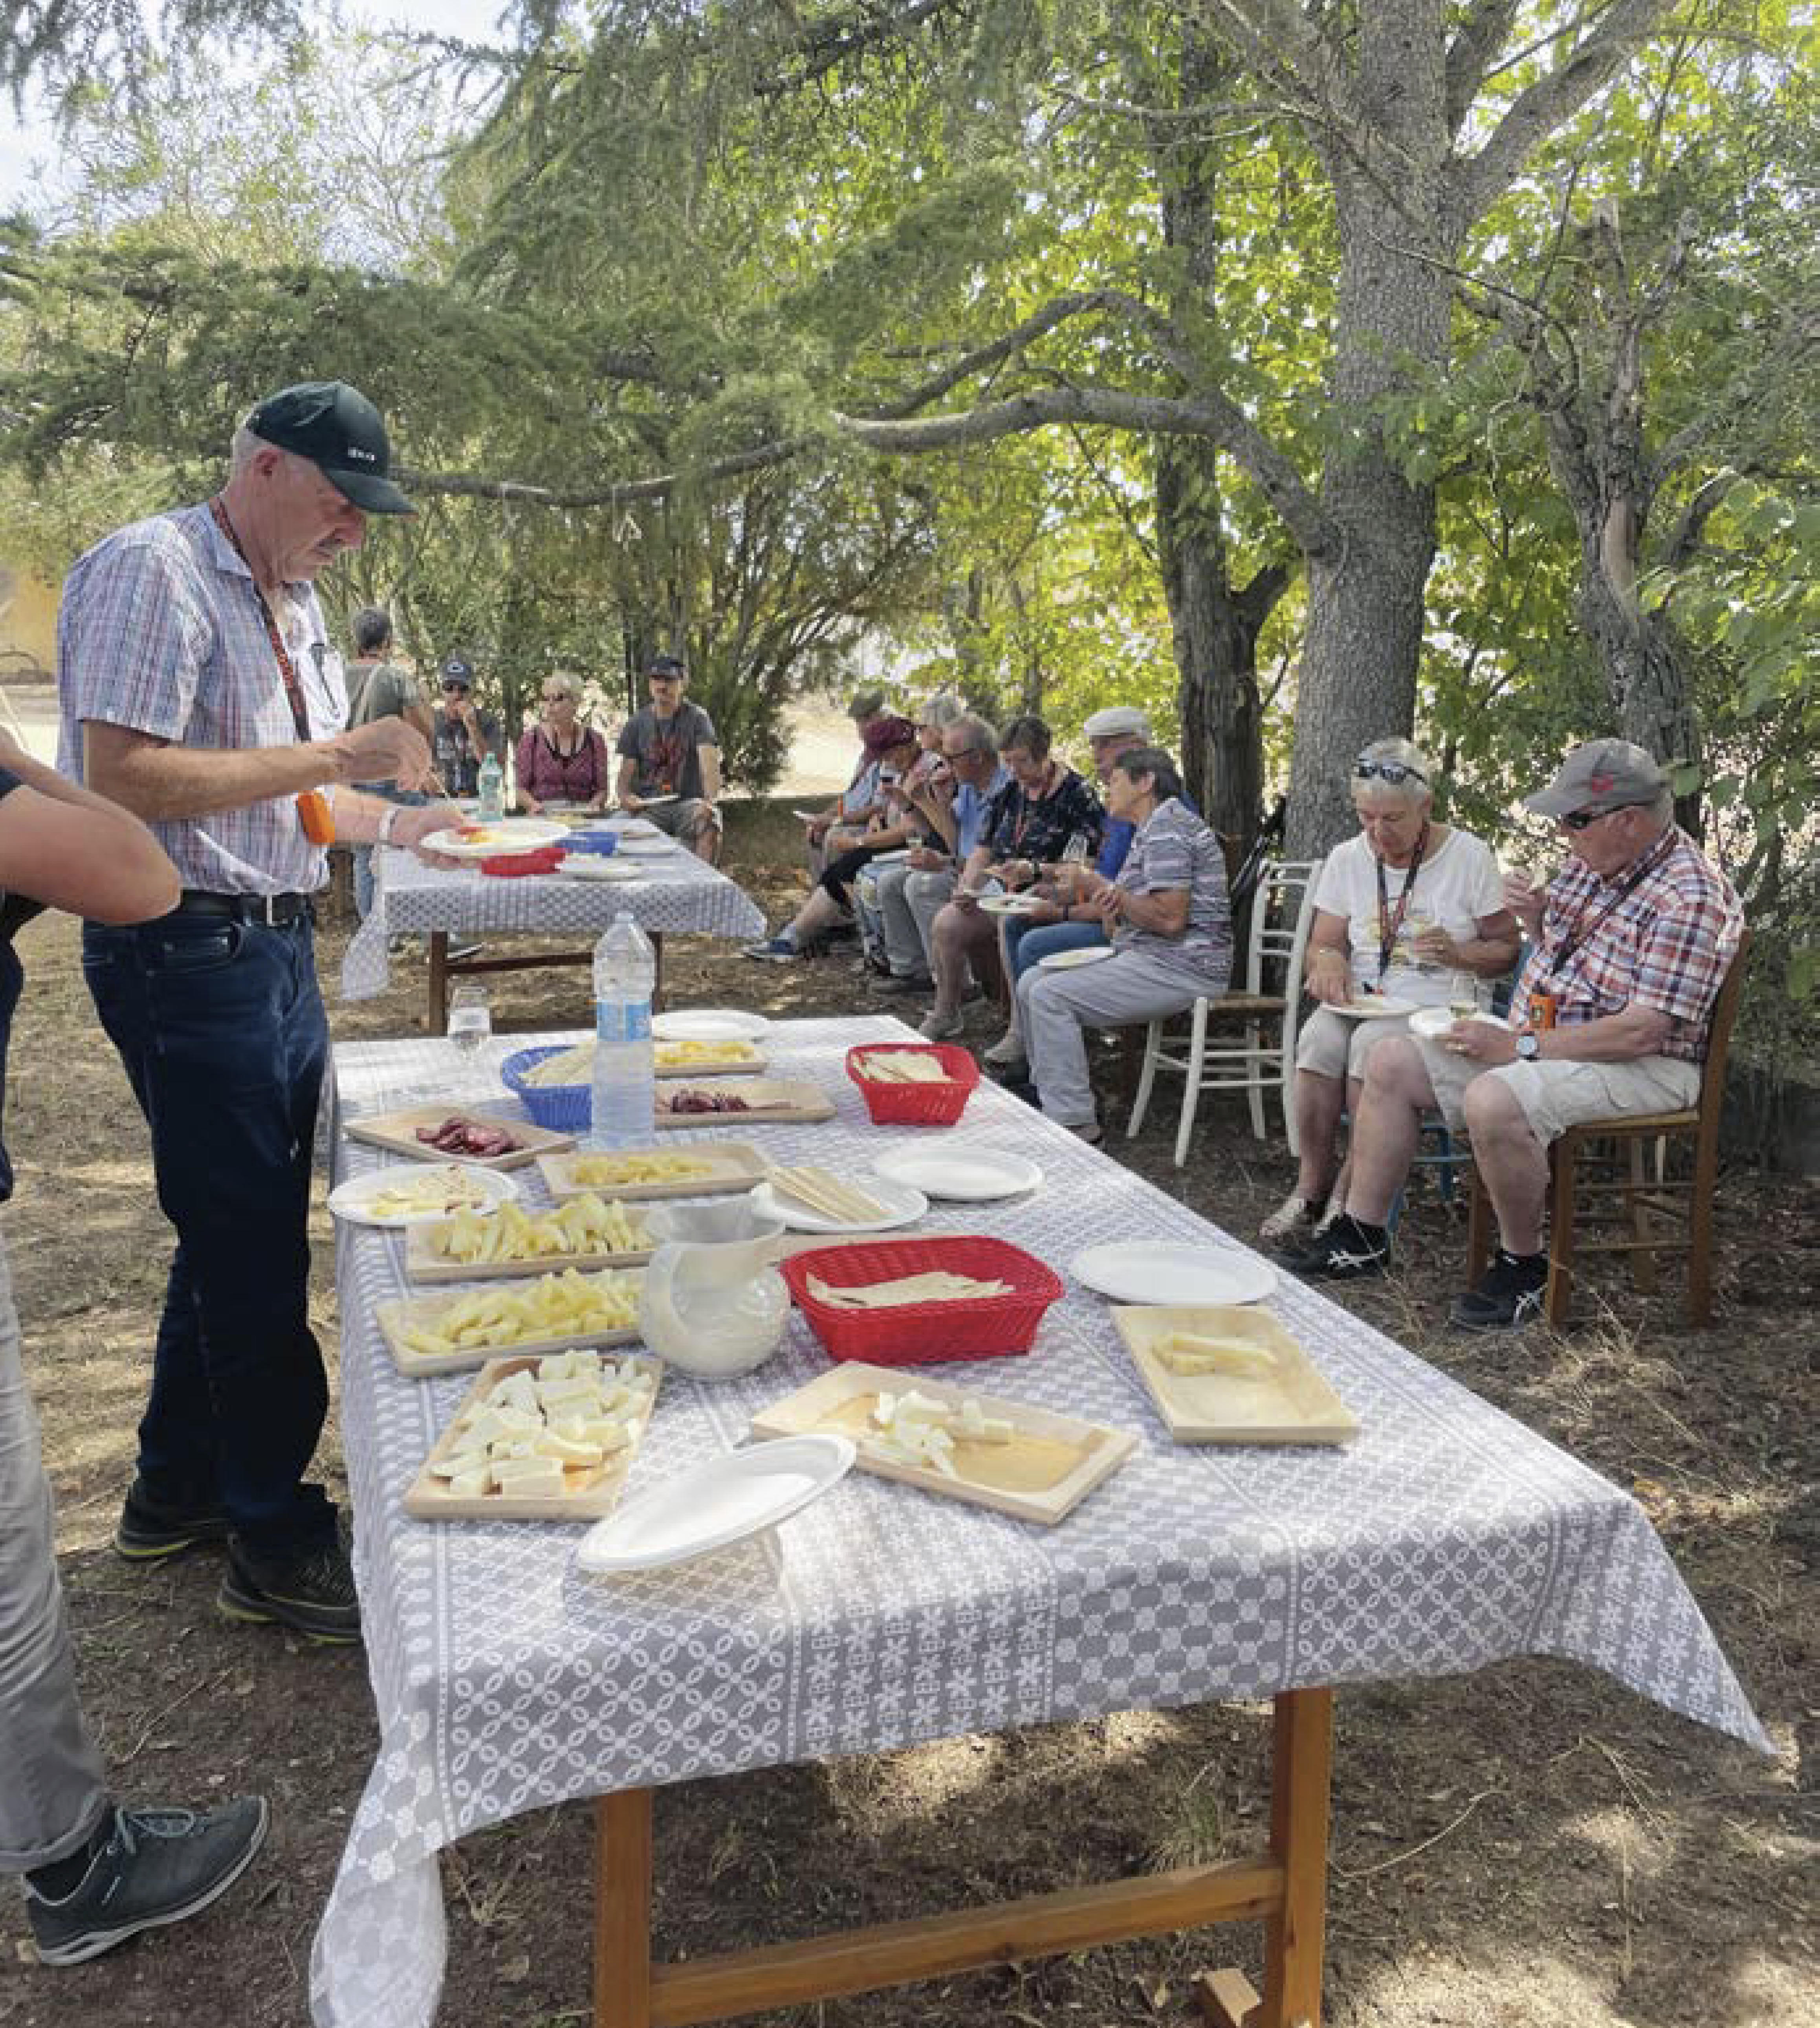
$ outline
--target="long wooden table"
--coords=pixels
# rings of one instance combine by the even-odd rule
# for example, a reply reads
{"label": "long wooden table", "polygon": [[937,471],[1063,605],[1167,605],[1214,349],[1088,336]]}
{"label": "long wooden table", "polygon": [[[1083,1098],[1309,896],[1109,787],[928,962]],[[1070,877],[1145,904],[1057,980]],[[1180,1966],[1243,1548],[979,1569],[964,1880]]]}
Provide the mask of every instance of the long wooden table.
{"label": "long wooden table", "polygon": [[[1018,1522],[856,1472],[768,1538],[620,1585],[575,1570],[576,1527],[414,1522],[401,1497],[464,1390],[465,1379],[405,1379],[382,1349],[374,1306],[407,1288],[394,1237],[339,1227],[342,1425],[357,1525],[354,1548],[382,1742],[313,1957],[313,2003],[320,2028],[430,2028],[442,1966],[440,1847],[529,1808],[586,1797],[597,1823],[594,2014],[602,2028],[701,2021],[1208,1921],[1261,1920],[1267,1944],[1262,1999],[1226,1974],[1203,1983],[1211,2019],[1271,2028],[1319,2021],[1332,1692],[1349,1682],[1471,1671],[1506,1656],[1552,1653],[1600,1667],[1670,1708],[1764,1745],[1749,1706],[1648,1522],[1629,1497],[1308,1287],[1284,1280],[1268,1301],[1360,1420],[1348,1447],[1177,1445],[1160,1423],[1101,1299],[1070,1275],[1029,1356],[943,1369],[943,1375],[1136,1434],[1131,1456],[1056,1527]],[[658,1786],[1040,1723],[1261,1697],[1275,1700],[1271,1830],[1263,1849],[1235,1861],[685,1963],[653,1962],[651,1792]],[[775,1024],[765,1044],[778,1074],[817,1082],[838,1106],[827,1124],[698,1129],[856,1175],[887,1145],[995,1144],[1036,1158],[1043,1186],[1000,1204],[935,1204],[918,1230],[991,1233],[1066,1270],[1089,1242],[1174,1240],[1251,1256],[1182,1205],[990,1086],[979,1090],[956,1129],[875,1128],[842,1067],[849,1043],[906,1038],[899,1023],[871,1019]],[[753,1375],[709,1384],[670,1375],[632,1473],[628,1497],[742,1441],[753,1415],[827,1369],[798,1317],[776,1356]],[[512,1109],[492,1068],[521,1038],[494,1039],[467,1066],[441,1041],[343,1045],[335,1059],[342,1114],[437,1095]],[[337,1175],[363,1172],[379,1157],[341,1138]]]}

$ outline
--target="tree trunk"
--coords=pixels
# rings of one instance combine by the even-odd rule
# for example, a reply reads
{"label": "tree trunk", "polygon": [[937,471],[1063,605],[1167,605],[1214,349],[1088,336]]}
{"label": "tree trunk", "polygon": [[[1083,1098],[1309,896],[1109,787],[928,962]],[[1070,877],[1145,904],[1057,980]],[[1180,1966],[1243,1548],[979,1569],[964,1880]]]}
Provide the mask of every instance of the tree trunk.
{"label": "tree trunk", "polygon": [[1349,792],[1350,764],[1365,743],[1412,730],[1426,582],[1436,547],[1433,490],[1409,482],[1396,461],[1376,410],[1385,397],[1408,391],[1415,379],[1440,376],[1449,357],[1449,314],[1457,226],[1450,221],[1441,184],[1449,151],[1441,9],[1437,0],[1385,0],[1358,12],[1359,97],[1397,153],[1400,187],[1391,192],[1337,144],[1327,151],[1334,183],[1341,254],[1330,398],[1335,438],[1324,459],[1321,501],[1341,533],[1336,550],[1308,558],[1308,618],[1298,683],[1287,841],[1293,857],[1322,855],[1354,829]]}
{"label": "tree trunk", "polygon": [[[1699,761],[1701,742],[1682,644],[1670,622],[1644,610],[1613,584],[1598,532],[1583,525],[1581,581],[1577,606],[1581,627],[1597,650],[1604,671],[1613,723],[1620,736],[1645,749],[1666,766]],[[1677,799],[1677,820],[1696,838],[1704,827],[1702,798],[1697,791]]]}

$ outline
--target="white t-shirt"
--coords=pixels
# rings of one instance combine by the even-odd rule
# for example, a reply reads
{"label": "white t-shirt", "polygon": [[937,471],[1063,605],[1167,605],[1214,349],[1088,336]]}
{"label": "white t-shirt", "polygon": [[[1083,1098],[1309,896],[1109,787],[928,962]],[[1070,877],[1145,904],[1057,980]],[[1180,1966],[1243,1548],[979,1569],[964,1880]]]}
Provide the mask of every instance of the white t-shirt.
{"label": "white t-shirt", "polygon": [[[1439,847],[1424,857],[1392,952],[1389,969],[1379,979],[1380,936],[1377,862],[1363,834],[1348,840],[1327,856],[1316,886],[1315,907],[1347,919],[1351,974],[1355,987],[1378,988],[1387,994],[1424,1005],[1442,1005],[1448,999],[1451,972],[1445,966],[1421,964],[1412,953],[1413,938],[1423,930],[1438,925],[1458,942],[1475,936],[1477,923],[1504,911],[1502,879],[1490,848],[1473,835],[1452,829]],[[1385,866],[1383,870],[1389,914],[1394,920],[1408,871]]]}

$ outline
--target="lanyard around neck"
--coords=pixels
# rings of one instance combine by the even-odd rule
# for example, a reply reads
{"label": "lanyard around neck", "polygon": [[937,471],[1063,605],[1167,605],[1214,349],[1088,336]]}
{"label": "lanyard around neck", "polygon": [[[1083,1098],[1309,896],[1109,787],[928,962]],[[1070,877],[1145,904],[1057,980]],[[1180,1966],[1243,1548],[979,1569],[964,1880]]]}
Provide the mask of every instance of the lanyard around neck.
{"label": "lanyard around neck", "polygon": [[308,744],[312,736],[296,670],[270,605],[252,571],[250,562],[218,496],[208,503],[216,525],[247,569],[253,589],[282,678],[299,740]]}
{"label": "lanyard around neck", "polygon": [[1390,910],[1384,860],[1374,855],[1376,878],[1380,944],[1377,979],[1382,986],[1412,895],[1429,839],[1430,827],[1425,820],[1420,828],[1393,915]]}

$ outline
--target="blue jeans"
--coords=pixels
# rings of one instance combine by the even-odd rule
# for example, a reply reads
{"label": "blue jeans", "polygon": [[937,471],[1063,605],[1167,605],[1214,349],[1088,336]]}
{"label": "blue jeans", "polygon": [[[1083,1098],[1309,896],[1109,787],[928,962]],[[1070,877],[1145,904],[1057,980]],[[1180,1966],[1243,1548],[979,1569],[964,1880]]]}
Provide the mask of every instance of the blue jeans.
{"label": "blue jeans", "polygon": [[1015,915],[1002,918],[1004,944],[1014,1004],[1017,983],[1024,972],[1045,957],[1057,952],[1106,944],[1109,939],[1100,924],[1075,922],[1034,924]]}
{"label": "blue jeans", "polygon": [[276,928],[180,910],[151,923],[121,928],[84,924],[84,971],[102,1023],[119,1052],[150,1132],[159,1203],[178,1236],[156,1342],[151,1392],[139,1430],[139,1473],[154,1500],[177,1506],[220,1502],[235,1534],[254,1556],[283,1557],[335,1537],[335,1511],[320,1488],[301,1482],[327,1415],[327,1390],[320,1349],[309,1325],[307,1214],[314,1130],[329,1041],[307,917]]}
{"label": "blue jeans", "polygon": [[[373,897],[372,859],[375,847],[369,845],[352,847],[354,893],[358,919],[364,923],[371,911]],[[389,783],[353,784],[362,793],[401,806],[420,807],[427,804],[431,798],[424,792],[398,790]]]}

